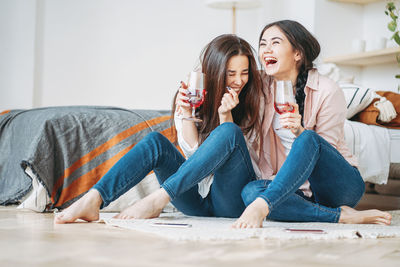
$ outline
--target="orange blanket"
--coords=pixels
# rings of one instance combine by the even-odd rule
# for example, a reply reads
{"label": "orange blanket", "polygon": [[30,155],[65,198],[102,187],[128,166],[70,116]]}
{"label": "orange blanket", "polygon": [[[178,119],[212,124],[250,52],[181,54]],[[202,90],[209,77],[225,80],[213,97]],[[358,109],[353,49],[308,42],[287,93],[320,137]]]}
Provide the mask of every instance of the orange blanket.
{"label": "orange blanket", "polygon": [[377,91],[376,93],[392,102],[398,116],[391,121],[387,123],[379,121],[378,118],[379,114],[379,110],[374,106],[374,103],[379,100],[378,98],[374,99],[372,103],[365,109],[361,112],[356,115],[352,120],[355,120],[367,124],[376,125],[396,129],[400,129],[400,94],[389,91]]}

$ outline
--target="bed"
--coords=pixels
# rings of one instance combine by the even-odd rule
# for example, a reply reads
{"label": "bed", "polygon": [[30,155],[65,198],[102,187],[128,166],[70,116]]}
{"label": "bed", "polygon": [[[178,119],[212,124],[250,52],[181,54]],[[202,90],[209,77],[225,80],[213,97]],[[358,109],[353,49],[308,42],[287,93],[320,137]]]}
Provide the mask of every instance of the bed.
{"label": "bed", "polygon": [[345,138],[350,151],[357,156],[359,163],[358,168],[365,182],[381,185],[388,182],[390,168],[393,168],[400,163],[400,130],[386,128],[373,125],[369,125],[355,121],[346,120],[345,125]]}
{"label": "bed", "polygon": [[[71,107],[51,107],[26,110],[8,110],[0,113],[0,188],[0,205],[14,204],[22,202],[22,207],[29,208],[36,211],[43,211],[56,208],[64,208],[76,200],[90,188],[126,153],[144,136],[151,131],[156,131],[162,133],[172,142],[176,141],[174,129],[171,123],[170,111],[144,110],[130,110],[113,107],[75,106]],[[159,187],[156,179],[150,175],[142,184],[146,189],[145,193]],[[142,198],[143,191],[136,190],[133,198]]]}

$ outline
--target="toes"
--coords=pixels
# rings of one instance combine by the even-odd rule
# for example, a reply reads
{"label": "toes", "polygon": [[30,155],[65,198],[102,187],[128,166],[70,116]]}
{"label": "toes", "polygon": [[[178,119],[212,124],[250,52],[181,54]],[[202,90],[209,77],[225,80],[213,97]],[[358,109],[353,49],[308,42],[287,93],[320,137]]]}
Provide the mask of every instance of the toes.
{"label": "toes", "polygon": [[243,222],[239,222],[238,228],[242,229],[245,228],[246,224]]}
{"label": "toes", "polygon": [[390,225],[391,221],[385,218],[377,218],[376,221],[378,224]]}
{"label": "toes", "polygon": [[388,220],[391,220],[392,219],[392,215],[388,213],[386,213],[384,217]]}
{"label": "toes", "polygon": [[239,229],[238,222],[239,221],[235,221],[231,226],[231,228],[237,229],[238,227]]}

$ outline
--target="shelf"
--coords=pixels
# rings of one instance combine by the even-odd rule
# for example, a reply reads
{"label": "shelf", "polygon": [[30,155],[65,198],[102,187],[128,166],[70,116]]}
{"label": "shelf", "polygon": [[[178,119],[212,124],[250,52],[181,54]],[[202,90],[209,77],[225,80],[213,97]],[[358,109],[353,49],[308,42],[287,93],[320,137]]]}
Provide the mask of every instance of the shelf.
{"label": "shelf", "polygon": [[353,54],[328,57],[324,59],[324,63],[334,63],[340,65],[355,66],[362,67],[376,65],[381,64],[385,64],[396,63],[396,54],[400,54],[400,47],[394,47],[392,48],[388,48],[380,50],[371,51]]}
{"label": "shelf", "polygon": [[383,0],[329,0],[332,1],[336,2],[349,3],[360,4],[365,5],[370,3],[379,2]]}

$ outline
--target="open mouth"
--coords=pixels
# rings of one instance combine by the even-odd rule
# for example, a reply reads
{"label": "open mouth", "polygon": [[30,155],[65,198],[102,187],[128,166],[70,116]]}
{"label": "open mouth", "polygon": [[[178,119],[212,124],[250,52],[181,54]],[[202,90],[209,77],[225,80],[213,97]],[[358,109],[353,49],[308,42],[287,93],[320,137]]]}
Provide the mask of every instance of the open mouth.
{"label": "open mouth", "polygon": [[266,64],[266,67],[271,66],[272,66],[272,65],[277,63],[277,59],[272,57],[265,57],[264,60]]}

